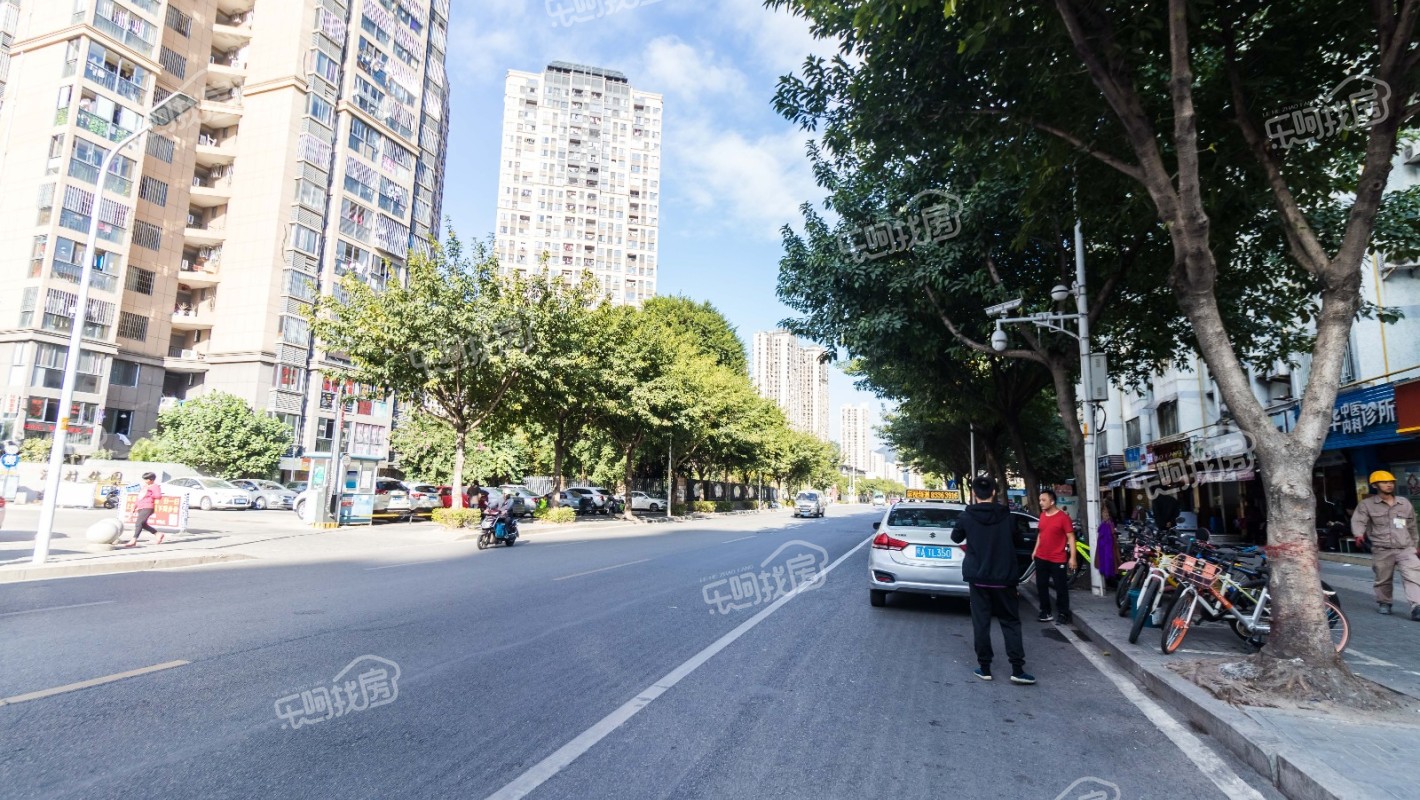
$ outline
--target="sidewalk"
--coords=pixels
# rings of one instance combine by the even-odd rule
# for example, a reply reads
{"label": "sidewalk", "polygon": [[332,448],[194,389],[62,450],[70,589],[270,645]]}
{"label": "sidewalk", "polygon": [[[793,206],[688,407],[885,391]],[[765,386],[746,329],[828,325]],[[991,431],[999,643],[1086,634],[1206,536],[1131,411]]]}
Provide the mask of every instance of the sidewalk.
{"label": "sidewalk", "polygon": [[[1070,597],[1076,625],[1102,652],[1119,657],[1117,663],[1195,726],[1215,738],[1271,781],[1289,798],[1353,800],[1360,798],[1411,798],[1420,793],[1420,782],[1410,765],[1420,748],[1420,714],[1414,724],[1359,715],[1230,706],[1168,668],[1187,659],[1246,655],[1251,651],[1223,624],[1204,624],[1190,630],[1184,647],[1174,656],[1164,656],[1159,646],[1161,631],[1147,627],[1136,645],[1128,644],[1129,618],[1118,616],[1111,595],[1101,599],[1077,590]],[[1384,674],[1369,671],[1366,677],[1408,697],[1420,698],[1413,682],[1387,680]],[[1370,610],[1347,608],[1348,617]],[[1354,621],[1352,644],[1358,644]],[[1348,656],[1348,662],[1365,664]]]}
{"label": "sidewalk", "polygon": [[[56,578],[119,573],[261,559],[295,561],[374,555],[395,548],[475,541],[476,532],[444,529],[430,521],[380,523],[376,526],[316,529],[301,523],[289,512],[226,511],[192,512],[189,530],[183,534],[169,532],[160,546],[146,533],[136,548],[89,544],[83,532],[93,522],[114,516],[112,511],[62,509],[58,513],[48,561],[42,565],[31,564],[39,506],[9,506],[4,530],[0,532],[0,584]],[[609,533],[640,529],[646,525],[615,520],[589,521],[552,525],[530,520],[520,523],[522,538],[533,539],[555,533]],[[664,516],[643,518],[642,523],[674,523],[758,513],[749,511],[668,518]],[[129,527],[123,537],[132,536]]]}

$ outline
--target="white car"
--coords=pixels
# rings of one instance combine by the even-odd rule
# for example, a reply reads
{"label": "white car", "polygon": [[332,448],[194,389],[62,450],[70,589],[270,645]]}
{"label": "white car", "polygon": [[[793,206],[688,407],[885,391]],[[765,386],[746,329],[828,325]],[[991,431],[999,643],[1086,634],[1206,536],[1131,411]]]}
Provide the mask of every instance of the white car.
{"label": "white car", "polygon": [[575,486],[566,490],[576,495],[587,496],[590,501],[589,513],[598,514],[609,514],[609,503],[612,496],[604,489],[599,487]]}
{"label": "white car", "polygon": [[249,479],[238,479],[231,483],[248,492],[252,500],[252,508],[259,510],[271,508],[292,509],[297,493],[278,483],[269,480]]}
{"label": "white car", "polygon": [[[941,596],[969,596],[969,587],[962,578],[961,569],[965,551],[963,546],[950,540],[958,518],[967,509],[963,504],[926,501],[919,502],[903,501],[886,510],[881,521],[873,523],[875,535],[869,550],[868,573],[871,606],[883,607],[890,591]],[[1011,512],[1011,517],[1025,547],[1016,551],[1018,569],[1023,576],[1030,564],[1030,557],[1038,531],[1036,518],[1021,512]]]}
{"label": "white car", "polygon": [[208,477],[183,477],[161,484],[160,489],[163,496],[186,496],[190,507],[205,510],[217,508],[239,510],[246,510],[252,506],[252,496],[245,490],[223,479]]}
{"label": "white car", "polygon": [[887,504],[885,495],[881,492],[875,492],[871,501],[871,506],[878,507],[884,506]]}
{"label": "white car", "polygon": [[667,505],[664,498],[660,498],[652,497],[646,493],[637,491],[631,493],[631,507],[633,511],[641,511],[658,512],[666,509]]}
{"label": "white car", "polygon": [[794,517],[823,517],[826,510],[826,501],[823,495],[817,491],[807,490],[799,493],[796,497],[794,507]]}
{"label": "white car", "polygon": [[438,486],[432,484],[416,482],[403,482],[402,484],[407,491],[411,510],[418,514],[431,514],[434,509],[443,507]]}

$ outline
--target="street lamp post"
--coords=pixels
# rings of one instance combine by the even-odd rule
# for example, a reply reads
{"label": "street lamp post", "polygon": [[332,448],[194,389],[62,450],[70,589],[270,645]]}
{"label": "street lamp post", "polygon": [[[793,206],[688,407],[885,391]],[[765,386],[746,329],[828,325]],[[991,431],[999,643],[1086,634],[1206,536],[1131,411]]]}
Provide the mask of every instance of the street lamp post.
{"label": "street lamp post", "polygon": [[[1081,221],[1077,219],[1074,233],[1076,277],[1073,286],[1056,285],[1050,295],[1055,302],[1063,302],[1073,295],[1076,303],[1076,314],[1042,312],[1020,317],[1006,317],[1007,313],[1020,307],[1021,301],[1015,300],[985,309],[988,315],[997,316],[996,329],[991,338],[992,347],[999,352],[1007,349],[1008,339],[1002,325],[1012,323],[1027,323],[1066,334],[1078,339],[1086,421],[1083,427],[1084,449],[1084,500],[1088,541],[1092,555],[1098,546],[1098,530],[1100,523],[1100,508],[1093,403],[1107,399],[1096,394],[1100,386],[1104,385],[1105,374],[1095,375],[1096,358],[1091,355],[1088,299],[1086,291],[1083,230]],[[1092,594],[1103,595],[1104,580],[1095,565],[1090,563]],[[1062,324],[1074,320],[1077,324],[1077,331],[1071,331]]]}
{"label": "street lamp post", "polygon": [[102,213],[104,188],[110,168],[121,152],[151,130],[168,125],[195,107],[198,101],[184,93],[176,92],[167,97],[151,111],[146,122],[105,154],[101,161],[87,236],[85,251],[67,350],[58,413],[45,483],[45,493],[36,534],[33,564],[46,563],[49,554],[73,400],[84,327],[86,323],[89,290],[97,249],[98,227]]}

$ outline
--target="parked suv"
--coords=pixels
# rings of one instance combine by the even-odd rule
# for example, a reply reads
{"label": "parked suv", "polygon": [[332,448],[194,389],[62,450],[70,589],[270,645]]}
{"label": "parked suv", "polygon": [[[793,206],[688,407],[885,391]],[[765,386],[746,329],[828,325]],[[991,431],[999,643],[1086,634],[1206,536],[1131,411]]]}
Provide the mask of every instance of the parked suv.
{"label": "parked suv", "polygon": [[569,487],[566,491],[569,495],[576,498],[578,502],[573,506],[580,514],[595,513],[607,513],[608,496],[601,491],[593,487]]}

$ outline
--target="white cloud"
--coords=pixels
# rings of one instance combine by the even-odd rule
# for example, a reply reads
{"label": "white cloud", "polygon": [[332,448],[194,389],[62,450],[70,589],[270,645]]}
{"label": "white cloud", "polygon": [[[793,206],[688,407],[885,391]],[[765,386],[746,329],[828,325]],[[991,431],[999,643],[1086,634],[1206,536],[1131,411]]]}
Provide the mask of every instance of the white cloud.
{"label": "white cloud", "polygon": [[650,41],[642,58],[642,67],[635,71],[638,76],[638,83],[669,95],[701,99],[708,94],[741,94],[747,91],[747,79],[743,72],[732,66],[715,63],[713,52],[706,48],[697,49],[675,36],[662,36]]}
{"label": "white cloud", "polygon": [[805,151],[807,135],[796,130],[754,137],[709,125],[695,124],[665,132],[672,151],[664,174],[676,176],[668,184],[683,194],[701,215],[698,225],[714,228],[740,229],[762,239],[777,239],[782,225],[801,223],[800,204],[822,196],[822,191],[815,185]]}

